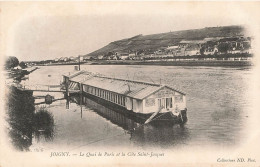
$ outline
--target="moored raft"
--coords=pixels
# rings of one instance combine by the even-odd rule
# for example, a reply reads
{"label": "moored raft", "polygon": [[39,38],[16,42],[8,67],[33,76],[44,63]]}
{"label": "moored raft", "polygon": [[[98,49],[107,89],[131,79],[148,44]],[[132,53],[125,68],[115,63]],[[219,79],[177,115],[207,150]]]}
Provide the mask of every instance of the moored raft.
{"label": "moored raft", "polygon": [[68,75],[63,75],[63,82],[65,87],[68,92],[78,90],[85,95],[89,97],[102,104],[111,106],[115,109],[121,112],[126,112],[142,120],[143,123],[155,122],[160,123],[174,123],[183,124],[187,122],[187,118],[186,97],[185,93],[179,90],[166,85],[156,84],[152,83],[121,79],[108,77],[86,71],[78,71]]}

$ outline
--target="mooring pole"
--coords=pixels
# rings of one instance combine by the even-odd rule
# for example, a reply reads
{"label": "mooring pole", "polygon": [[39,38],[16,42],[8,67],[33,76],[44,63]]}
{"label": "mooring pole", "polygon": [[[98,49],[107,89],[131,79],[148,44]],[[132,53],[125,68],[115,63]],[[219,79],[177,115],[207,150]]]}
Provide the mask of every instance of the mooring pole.
{"label": "mooring pole", "polygon": [[80,56],[78,56],[79,62],[79,72],[80,70]]}
{"label": "mooring pole", "polygon": [[69,109],[69,93],[68,84],[69,86],[68,82],[68,78],[65,78],[65,82],[66,92],[65,96],[66,100],[66,109]]}
{"label": "mooring pole", "polygon": [[83,99],[82,101],[83,96],[82,98],[83,94],[83,86],[80,82],[80,100],[81,114],[81,119],[82,117],[82,103]]}

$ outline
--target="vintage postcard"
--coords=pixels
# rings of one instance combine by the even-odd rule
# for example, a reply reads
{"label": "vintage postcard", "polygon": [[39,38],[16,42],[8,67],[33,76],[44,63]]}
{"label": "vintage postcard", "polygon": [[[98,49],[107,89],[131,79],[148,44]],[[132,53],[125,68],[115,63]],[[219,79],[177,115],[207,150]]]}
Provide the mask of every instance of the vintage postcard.
{"label": "vintage postcard", "polygon": [[260,2],[230,1],[225,2],[189,1],[127,1],[87,1],[75,2],[69,1],[41,2],[1,1],[0,5],[1,81],[0,167],[30,166],[255,166],[260,167],[260,113],[260,77],[259,72]]}

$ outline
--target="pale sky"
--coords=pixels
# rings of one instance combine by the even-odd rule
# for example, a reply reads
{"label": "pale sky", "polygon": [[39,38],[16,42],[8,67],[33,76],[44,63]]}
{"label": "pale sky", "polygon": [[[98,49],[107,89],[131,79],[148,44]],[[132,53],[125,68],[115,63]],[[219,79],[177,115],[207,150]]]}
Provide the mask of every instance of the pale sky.
{"label": "pale sky", "polygon": [[3,50],[6,56],[15,56],[20,60],[43,60],[82,55],[84,55],[96,50],[108,44],[113,41],[131,37],[140,34],[144,35],[158,33],[162,33],[171,31],[209,27],[215,26],[236,25],[247,24],[254,19],[250,17],[252,12],[248,15],[247,10],[254,5],[248,3],[245,5],[230,2],[226,4],[202,2],[204,3],[193,2],[189,3],[181,2],[176,3],[168,2],[130,2],[126,3],[120,2],[79,2],[75,3],[69,2],[57,2],[53,3],[49,2],[30,2],[24,3],[14,2],[6,3],[2,6],[2,11],[5,21],[5,25],[3,25],[3,29],[5,44]]}

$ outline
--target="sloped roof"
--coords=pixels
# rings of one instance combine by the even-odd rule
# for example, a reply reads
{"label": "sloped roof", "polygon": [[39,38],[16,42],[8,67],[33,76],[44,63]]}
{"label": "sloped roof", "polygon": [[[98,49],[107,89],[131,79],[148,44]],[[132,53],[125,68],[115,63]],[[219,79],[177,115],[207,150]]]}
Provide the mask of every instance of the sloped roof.
{"label": "sloped roof", "polygon": [[169,50],[176,49],[180,46],[171,46],[165,49]]}
{"label": "sloped roof", "polygon": [[183,44],[201,44],[206,42],[203,40],[183,40],[178,43]]}
{"label": "sloped roof", "polygon": [[70,77],[70,80],[94,87],[99,88],[113,92],[120,94],[137,99],[143,99],[164,87],[167,87],[182,94],[186,94],[181,91],[170,87],[157,84],[143,82],[128,80],[113,78],[103,76],[84,71],[84,72],[80,73],[77,75],[74,74],[74,76]]}
{"label": "sloped roof", "polygon": [[70,72],[62,75],[70,78],[74,78],[79,75],[84,73],[85,75],[86,71],[74,71]]}

